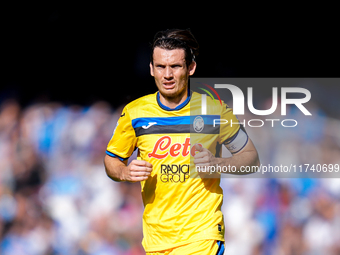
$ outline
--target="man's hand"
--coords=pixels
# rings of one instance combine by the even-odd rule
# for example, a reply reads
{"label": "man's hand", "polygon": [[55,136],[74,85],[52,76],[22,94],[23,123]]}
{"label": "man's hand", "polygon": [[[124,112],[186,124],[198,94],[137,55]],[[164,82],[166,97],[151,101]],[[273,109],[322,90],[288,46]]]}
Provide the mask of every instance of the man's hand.
{"label": "man's hand", "polygon": [[124,181],[134,182],[143,181],[147,180],[151,173],[153,167],[151,163],[141,160],[134,160],[122,171],[121,176],[121,180]]}
{"label": "man's hand", "polygon": [[217,164],[217,160],[215,156],[207,149],[198,144],[195,144],[195,150],[199,152],[195,154],[194,159],[194,163],[199,174],[201,178],[219,178],[219,174],[216,172],[211,172],[210,166],[214,166]]}
{"label": "man's hand", "polygon": [[199,152],[195,154],[194,159],[194,164],[197,166],[211,166],[215,164],[216,164],[216,159],[213,155],[208,149],[204,148],[200,145],[199,144],[195,144],[195,149]]}

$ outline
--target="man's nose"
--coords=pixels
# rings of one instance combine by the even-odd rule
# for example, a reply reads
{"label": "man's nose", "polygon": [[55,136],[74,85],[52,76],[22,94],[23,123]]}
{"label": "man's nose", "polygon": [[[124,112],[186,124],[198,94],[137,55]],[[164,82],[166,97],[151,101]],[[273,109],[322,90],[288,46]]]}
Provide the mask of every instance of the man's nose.
{"label": "man's nose", "polygon": [[165,79],[169,79],[173,78],[173,73],[171,68],[170,67],[166,67],[165,70],[164,77]]}

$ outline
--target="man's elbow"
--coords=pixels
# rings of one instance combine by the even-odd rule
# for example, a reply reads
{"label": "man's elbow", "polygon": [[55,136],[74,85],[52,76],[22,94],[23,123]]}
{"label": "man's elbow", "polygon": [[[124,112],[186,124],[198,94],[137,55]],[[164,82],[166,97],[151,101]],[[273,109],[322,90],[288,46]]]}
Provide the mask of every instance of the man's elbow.
{"label": "man's elbow", "polygon": [[259,167],[260,165],[260,161],[257,153],[256,155],[256,159],[255,157],[254,164],[252,165]]}
{"label": "man's elbow", "polygon": [[257,153],[256,150],[253,156],[253,159],[247,166],[242,168],[244,170],[238,173],[242,175],[247,175],[252,174],[257,172],[260,166],[260,161]]}
{"label": "man's elbow", "polygon": [[251,165],[249,166],[258,167],[260,166],[260,161],[257,151],[255,150],[253,154],[253,160]]}
{"label": "man's elbow", "polygon": [[117,175],[117,174],[114,168],[117,167],[114,163],[114,161],[115,159],[107,155],[105,155],[104,159],[104,163],[105,171],[108,177],[114,181],[119,182],[123,181],[115,175]]}

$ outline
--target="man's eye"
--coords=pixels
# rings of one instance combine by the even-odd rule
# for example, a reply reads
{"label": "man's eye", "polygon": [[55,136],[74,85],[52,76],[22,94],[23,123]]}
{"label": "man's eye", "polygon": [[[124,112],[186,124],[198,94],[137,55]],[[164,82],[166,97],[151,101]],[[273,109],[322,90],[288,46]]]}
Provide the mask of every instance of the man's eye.
{"label": "man's eye", "polygon": [[159,68],[163,68],[162,69],[166,67],[162,65],[158,65],[155,67]]}

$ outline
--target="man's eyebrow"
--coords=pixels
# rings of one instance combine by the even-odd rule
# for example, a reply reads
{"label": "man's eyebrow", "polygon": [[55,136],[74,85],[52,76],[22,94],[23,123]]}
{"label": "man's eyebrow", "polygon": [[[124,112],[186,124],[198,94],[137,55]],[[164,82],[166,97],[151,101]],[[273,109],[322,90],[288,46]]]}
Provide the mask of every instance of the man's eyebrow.
{"label": "man's eyebrow", "polygon": [[164,63],[154,62],[154,65],[166,66],[167,65],[172,66],[177,65],[181,65],[181,66],[185,64],[185,60],[182,61],[184,62],[178,61],[171,63]]}

